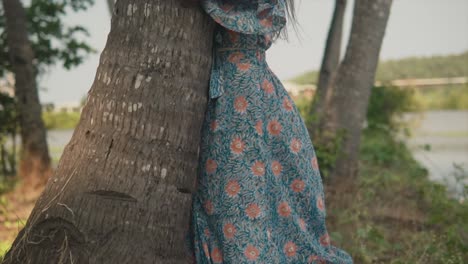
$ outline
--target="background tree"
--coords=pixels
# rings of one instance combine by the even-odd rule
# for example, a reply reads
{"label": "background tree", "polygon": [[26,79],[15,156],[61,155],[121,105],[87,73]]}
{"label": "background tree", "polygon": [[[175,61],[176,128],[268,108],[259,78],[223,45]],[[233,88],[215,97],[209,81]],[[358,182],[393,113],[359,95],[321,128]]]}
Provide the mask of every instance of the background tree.
{"label": "background tree", "polygon": [[51,160],[46,139],[46,130],[41,117],[42,112],[37,87],[35,70],[33,65],[34,55],[31,44],[28,38],[26,13],[20,1],[18,0],[2,0],[6,22],[6,28],[9,60],[15,77],[15,95],[17,99],[17,103],[21,132],[21,158],[19,166],[19,174],[23,177],[24,183],[34,188],[44,184],[52,172]]}
{"label": "background tree", "polygon": [[23,181],[23,190],[31,194],[31,188],[42,187],[51,173],[51,162],[46,139],[46,131],[41,116],[42,111],[39,99],[36,79],[38,72],[45,70],[47,66],[62,62],[64,67],[68,69],[81,63],[85,55],[93,50],[84,42],[76,39],[78,33],[87,33],[85,29],[79,26],[67,27],[63,26],[62,17],[66,12],[66,8],[70,7],[76,11],[85,9],[92,4],[92,0],[49,1],[45,0],[32,0],[29,8],[25,10],[19,0],[3,0],[3,5],[0,9],[0,67],[0,77],[11,71],[15,74],[15,95],[22,142],[20,163],[18,173]]}
{"label": "background tree", "polygon": [[[8,94],[4,93],[0,91],[0,124],[2,124],[0,127],[0,175],[4,175],[4,179],[0,178],[0,181],[4,180],[8,177],[14,176],[16,172],[16,162],[15,158],[16,154],[16,146],[14,138],[16,137],[17,128],[16,103],[13,97]],[[5,143],[8,139],[12,139],[12,145],[11,150],[7,148]]]}
{"label": "background tree", "polygon": [[58,167],[35,206],[25,226],[15,240],[3,263],[188,263],[184,252],[184,236],[188,226],[197,168],[201,127],[207,102],[213,23],[197,8],[183,8],[179,1],[151,0],[134,1],[128,0],[119,0],[115,7],[111,29],[106,46],[101,56],[99,66],[79,123],[59,162]]}
{"label": "background tree", "polygon": [[326,43],[325,50],[319,75],[317,87],[315,95],[313,99],[311,110],[309,115],[313,117],[308,127],[311,136],[315,139],[315,135],[319,134],[321,130],[319,126],[324,111],[327,107],[327,101],[329,101],[334,86],[330,85],[333,79],[340,62],[340,58],[342,41],[344,17],[347,3],[347,0],[335,0],[335,7]]}
{"label": "background tree", "polygon": [[113,13],[114,5],[114,0],[107,0],[109,11],[111,15]]}
{"label": "background tree", "polygon": [[344,137],[341,146],[341,151],[338,156],[335,166],[330,175],[332,181],[342,186],[353,186],[354,180],[358,172],[359,151],[362,128],[365,120],[371,89],[373,85],[380,52],[391,8],[392,0],[356,0],[354,10],[351,33],[345,56],[338,69],[334,82],[334,86],[329,105],[326,110],[326,118],[323,119],[325,123],[323,131],[332,131],[335,136],[343,132]]}

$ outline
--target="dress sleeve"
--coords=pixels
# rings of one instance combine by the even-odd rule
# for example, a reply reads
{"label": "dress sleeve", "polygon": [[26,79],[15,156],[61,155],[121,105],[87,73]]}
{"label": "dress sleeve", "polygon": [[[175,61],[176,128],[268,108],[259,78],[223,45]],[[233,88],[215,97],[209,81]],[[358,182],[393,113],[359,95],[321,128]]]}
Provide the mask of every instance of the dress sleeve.
{"label": "dress sleeve", "polygon": [[256,34],[263,35],[278,32],[286,25],[286,15],[284,3],[284,0],[202,0],[202,6],[206,13],[212,17],[217,23],[230,30],[246,34]]}

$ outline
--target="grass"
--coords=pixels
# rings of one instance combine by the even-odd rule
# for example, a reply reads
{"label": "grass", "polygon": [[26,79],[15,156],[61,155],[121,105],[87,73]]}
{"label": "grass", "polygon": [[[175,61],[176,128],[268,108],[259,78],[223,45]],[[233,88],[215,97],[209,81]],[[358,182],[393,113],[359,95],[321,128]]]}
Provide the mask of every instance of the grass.
{"label": "grass", "polygon": [[[363,130],[360,153],[360,171],[355,192],[337,192],[325,177],[325,183],[327,210],[327,225],[334,243],[351,254],[356,263],[368,264],[372,263],[411,264],[468,263],[468,221],[462,221],[468,218],[468,189],[467,185],[468,173],[459,167],[453,177],[462,191],[460,200],[454,199],[446,186],[429,180],[428,171],[417,162],[405,142],[397,140],[397,135],[409,130],[407,125],[399,118],[403,112],[423,110],[420,104],[415,103],[415,95],[411,90],[382,87],[374,87],[370,101],[367,117],[367,128]],[[327,169],[329,158],[335,154],[322,145],[315,145],[321,170]],[[311,101],[298,100],[296,104],[307,122],[311,117],[306,115]]]}
{"label": "grass", "polygon": [[446,87],[434,87],[422,89],[414,89],[414,97],[416,102],[422,110],[450,110],[454,109],[461,110],[468,110],[468,84],[461,85]]}
{"label": "grass", "polygon": [[346,203],[346,207],[338,203],[333,203],[334,198],[330,197],[331,203],[329,207],[329,229],[339,233],[331,234],[338,244],[353,255],[356,263],[424,263],[428,264],[445,263],[468,263],[468,222],[461,219],[468,219],[468,204],[459,202],[449,197],[445,186],[430,181],[426,170],[412,158],[411,154],[405,144],[396,141],[384,133],[377,133],[373,131],[368,131],[364,134],[361,152],[361,170],[357,193],[352,194],[352,203]]}
{"label": "grass", "polygon": [[9,241],[0,241],[0,261],[4,258],[1,256],[4,256],[11,246],[11,242]]}

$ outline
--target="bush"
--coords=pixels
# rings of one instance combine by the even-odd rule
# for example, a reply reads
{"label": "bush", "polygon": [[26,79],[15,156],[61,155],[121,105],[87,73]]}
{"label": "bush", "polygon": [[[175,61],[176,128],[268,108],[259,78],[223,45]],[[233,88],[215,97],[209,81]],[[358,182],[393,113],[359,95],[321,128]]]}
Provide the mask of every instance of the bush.
{"label": "bush", "polygon": [[78,112],[44,112],[43,114],[43,118],[45,125],[47,129],[74,129],[78,123],[80,118],[80,113]]}
{"label": "bush", "polygon": [[[340,196],[347,195],[353,201],[347,206],[334,202],[334,193],[328,191],[334,187],[325,185],[327,200],[332,202],[327,205],[327,224],[331,233],[332,241],[353,255],[354,263],[424,263],[428,264],[449,263],[468,263],[468,220],[468,203],[449,198],[446,186],[429,180],[427,170],[417,162],[404,142],[397,140],[397,135],[408,128],[399,118],[404,112],[416,110],[421,106],[413,101],[414,91],[387,87],[376,87],[372,90],[367,117],[367,125],[362,134],[360,161],[360,171],[357,192],[350,194],[339,193]],[[333,165],[334,152],[319,143],[314,145],[321,167]],[[463,186],[464,193],[466,197],[466,172],[458,172],[457,178]],[[297,106],[302,110],[306,109],[308,102],[301,101]],[[300,112],[306,114],[307,110]]]}

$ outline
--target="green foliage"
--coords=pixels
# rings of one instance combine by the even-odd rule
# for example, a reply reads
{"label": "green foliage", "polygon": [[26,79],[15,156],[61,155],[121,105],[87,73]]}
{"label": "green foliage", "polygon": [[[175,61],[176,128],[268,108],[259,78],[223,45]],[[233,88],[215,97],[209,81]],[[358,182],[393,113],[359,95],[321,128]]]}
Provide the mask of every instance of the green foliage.
{"label": "green foliage", "polygon": [[420,78],[456,77],[468,76],[468,51],[460,54],[444,56],[420,57],[413,57],[397,60],[390,60],[380,63],[377,72],[377,79],[381,81],[388,81],[397,79]]}
{"label": "green foliage", "polygon": [[4,260],[3,259],[3,257],[10,248],[11,246],[11,242],[9,241],[1,241],[0,244],[0,261]]}
{"label": "green foliage", "polygon": [[461,110],[468,110],[468,85],[466,84],[464,85],[453,86],[447,87],[435,87],[420,89],[414,89],[414,96],[415,100],[421,109],[442,110],[456,109]]}
{"label": "green foliage", "polygon": [[417,106],[413,101],[413,91],[396,87],[373,87],[372,89],[367,112],[368,129],[385,129],[391,131],[398,131],[402,124],[398,121],[403,113],[418,110]]}
{"label": "green foliage", "polygon": [[[15,99],[6,94],[0,92],[0,158],[0,175],[7,176],[14,175],[16,172],[16,152],[15,148],[11,153],[6,150],[5,143],[8,138],[15,138],[18,129],[17,122],[17,118],[16,103]],[[3,186],[2,187],[0,183],[0,194]],[[0,177],[0,181],[2,180]]]}
{"label": "green foliage", "polygon": [[291,81],[298,84],[317,84],[319,76],[319,72],[317,71],[310,71],[305,73],[304,73],[290,80]]}
{"label": "green foliage", "polygon": [[16,131],[16,121],[17,115],[15,99],[6,94],[0,92],[0,124],[2,124],[0,127],[0,140],[1,142],[1,137],[7,135],[5,134],[10,134]]}
{"label": "green foliage", "polygon": [[[322,138],[314,137],[309,130],[311,137],[312,144],[313,143],[317,158],[320,165],[320,173],[323,179],[327,179],[337,159],[340,148],[345,135],[345,131],[340,131],[333,135],[325,133],[321,135],[325,140],[320,139]],[[312,101],[305,98],[301,98],[297,100],[296,99],[295,103],[304,121],[307,126],[315,121],[316,116],[309,114],[311,110],[312,105]]]}
{"label": "green foliage", "polygon": [[72,113],[64,112],[44,112],[43,114],[43,118],[45,125],[47,129],[74,129],[78,123],[80,118],[80,113],[78,112],[70,112]]}
{"label": "green foliage", "polygon": [[[94,51],[87,43],[79,38],[88,36],[88,31],[84,28],[80,26],[67,26],[64,22],[65,15],[71,10],[76,12],[85,10],[93,4],[94,0],[31,0],[31,4],[27,9],[29,36],[35,55],[36,68],[39,72],[44,71],[47,67],[61,62],[66,69],[79,65],[87,54]],[[2,7],[0,10],[0,77],[12,69],[8,57],[8,49],[6,40],[5,23]]]}
{"label": "green foliage", "polygon": [[[353,255],[355,263],[424,263],[428,264],[449,263],[468,263],[468,220],[468,204],[449,197],[447,187],[429,180],[427,171],[413,157],[405,143],[397,140],[396,136],[398,132],[405,131],[406,125],[397,119],[403,112],[417,109],[419,105],[413,102],[413,92],[409,90],[402,90],[389,87],[374,87],[370,100],[367,118],[368,125],[363,132],[360,157],[360,173],[356,194],[339,193],[338,195],[348,197],[352,202],[346,204],[334,203],[333,193],[327,193],[328,200],[332,202],[327,206],[328,224],[329,229],[336,232],[331,234],[332,241]],[[456,177],[463,190],[462,197],[466,197],[468,190],[466,183],[468,172],[458,170]],[[313,142],[319,157],[319,163],[322,170],[322,158],[326,162],[335,152],[324,153],[328,150]],[[302,115],[310,102],[298,101],[298,105]],[[325,186],[326,191],[334,186]],[[311,117],[304,116],[305,121]]]}
{"label": "green foliage", "polygon": [[[383,81],[389,81],[398,79],[419,78],[436,78],[455,77],[468,76],[468,51],[461,54],[445,56],[419,57],[413,57],[397,60],[391,60],[380,62],[377,71],[376,80]],[[301,84],[313,84],[317,83],[318,77],[318,71],[310,71],[292,79],[292,81]]]}
{"label": "green foliage", "polygon": [[[367,126],[363,133],[363,137],[367,139],[361,142],[361,159],[381,165],[385,165],[395,161],[400,158],[396,155],[401,155],[406,147],[404,143],[400,142],[395,142],[393,138],[398,132],[406,132],[406,124],[400,121],[403,113],[417,110],[417,106],[413,101],[413,94],[412,90],[405,89],[401,89],[394,87],[374,87],[370,98],[367,113]],[[374,150],[379,149],[379,151]]]}

